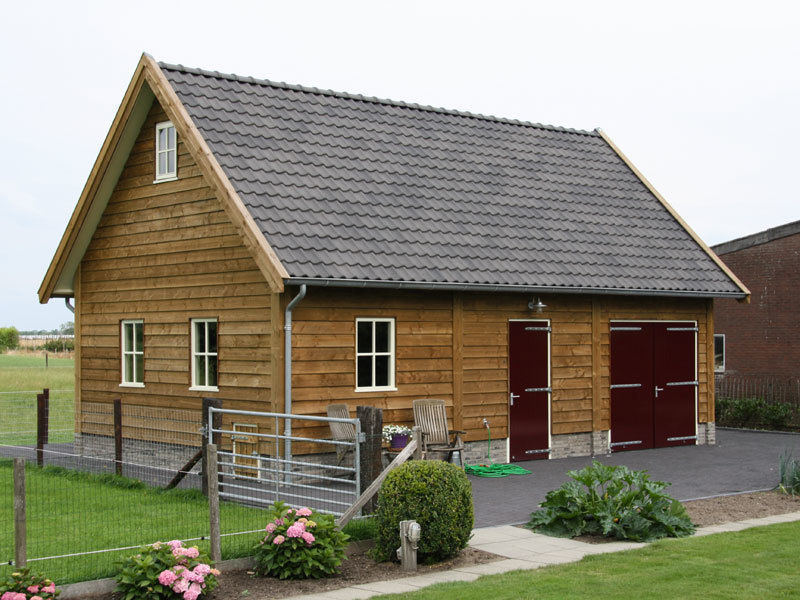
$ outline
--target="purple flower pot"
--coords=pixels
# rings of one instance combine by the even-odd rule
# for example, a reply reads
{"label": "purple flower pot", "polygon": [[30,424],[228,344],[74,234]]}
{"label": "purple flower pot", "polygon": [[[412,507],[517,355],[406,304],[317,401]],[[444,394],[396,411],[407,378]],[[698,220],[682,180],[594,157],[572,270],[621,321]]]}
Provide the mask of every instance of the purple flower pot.
{"label": "purple flower pot", "polygon": [[401,449],[405,447],[408,443],[409,439],[409,434],[393,434],[390,443],[390,448],[395,449]]}

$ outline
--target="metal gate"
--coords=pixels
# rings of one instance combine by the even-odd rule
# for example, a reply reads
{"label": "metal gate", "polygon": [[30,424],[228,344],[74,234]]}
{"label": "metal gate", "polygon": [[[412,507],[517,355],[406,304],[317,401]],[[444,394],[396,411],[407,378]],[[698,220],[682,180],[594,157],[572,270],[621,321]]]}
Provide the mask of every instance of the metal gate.
{"label": "metal gate", "polygon": [[696,373],[697,324],[693,322],[611,322],[610,334],[611,447],[613,451],[684,445],[696,444],[696,400],[698,384]]}
{"label": "metal gate", "polygon": [[[338,418],[237,410],[209,407],[207,440],[217,445],[220,498],[253,506],[267,507],[277,500],[295,507],[307,506],[326,513],[341,515],[360,495],[360,442],[364,442],[359,419]],[[330,425],[333,421],[354,427],[355,435],[352,441],[333,440],[330,434]],[[345,460],[340,463],[337,459],[337,448],[339,455],[345,453]]]}

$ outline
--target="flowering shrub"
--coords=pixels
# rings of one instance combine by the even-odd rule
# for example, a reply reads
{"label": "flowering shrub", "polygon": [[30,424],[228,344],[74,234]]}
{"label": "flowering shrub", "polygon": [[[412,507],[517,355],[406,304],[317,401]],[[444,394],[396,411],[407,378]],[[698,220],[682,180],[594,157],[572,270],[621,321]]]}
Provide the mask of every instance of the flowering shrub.
{"label": "flowering shrub", "polygon": [[266,536],[255,546],[256,574],[275,577],[282,579],[299,579],[327,577],[334,574],[344,558],[344,550],[349,538],[336,528],[333,516],[317,513],[308,508],[293,509],[281,502],[276,502],[269,511],[269,521],[265,528]]}
{"label": "flowering shrub", "polygon": [[61,591],[56,589],[54,582],[38,574],[32,574],[29,568],[25,568],[18,571],[14,572],[4,581],[0,582],[0,600],[48,600],[57,597]]}
{"label": "flowering shrub", "polygon": [[155,600],[168,600],[172,599],[195,600],[218,586],[217,576],[221,573],[216,569],[211,567],[208,558],[201,555],[196,546],[184,547],[181,541],[175,540],[167,543],[159,542],[142,548],[138,554],[118,562],[120,570],[116,577],[118,583],[116,591],[122,592],[124,600],[132,600],[144,598]]}
{"label": "flowering shrub", "polygon": [[385,425],[382,429],[382,437],[387,443],[391,442],[393,435],[408,435],[411,433],[411,429],[405,426],[399,425]]}

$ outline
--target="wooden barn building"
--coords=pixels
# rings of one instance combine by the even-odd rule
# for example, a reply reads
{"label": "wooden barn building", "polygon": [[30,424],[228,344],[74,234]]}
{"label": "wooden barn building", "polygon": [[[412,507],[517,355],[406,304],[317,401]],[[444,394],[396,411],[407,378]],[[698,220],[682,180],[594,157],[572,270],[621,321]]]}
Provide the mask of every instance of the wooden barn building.
{"label": "wooden barn building", "polygon": [[488,421],[494,446],[493,459],[515,461],[714,441],[713,299],[747,299],[749,291],[680,218],[601,130],[579,131],[277,83],[159,63],[143,55],[39,291],[40,301],[74,297],[76,332],[76,408],[79,433],[85,426],[82,406],[119,398],[158,409],[199,408],[202,397],[221,397],[230,408],[323,415],[329,402],[382,407],[385,423],[411,424],[414,398],[445,398],[451,427],[466,430],[468,445],[485,456]]}

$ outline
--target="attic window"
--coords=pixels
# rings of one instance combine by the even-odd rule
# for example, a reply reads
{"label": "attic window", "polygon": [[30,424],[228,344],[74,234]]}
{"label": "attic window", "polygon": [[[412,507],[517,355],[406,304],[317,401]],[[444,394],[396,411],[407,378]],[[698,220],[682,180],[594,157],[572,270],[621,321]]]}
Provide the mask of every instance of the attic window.
{"label": "attic window", "polygon": [[176,132],[173,124],[169,120],[156,124],[156,154],[155,158],[156,164],[156,173],[155,182],[173,180],[177,178],[177,149]]}

